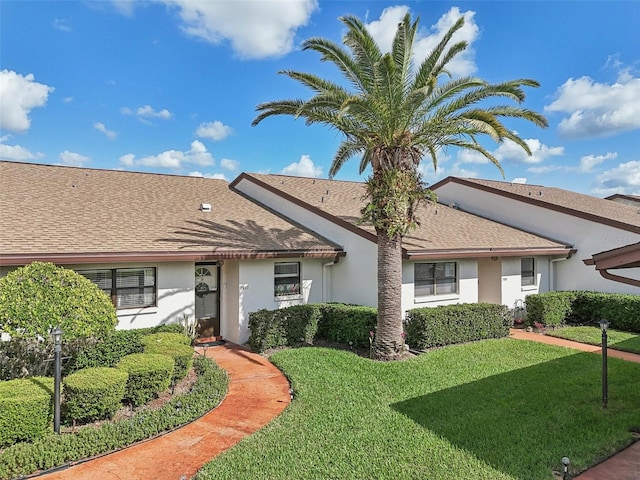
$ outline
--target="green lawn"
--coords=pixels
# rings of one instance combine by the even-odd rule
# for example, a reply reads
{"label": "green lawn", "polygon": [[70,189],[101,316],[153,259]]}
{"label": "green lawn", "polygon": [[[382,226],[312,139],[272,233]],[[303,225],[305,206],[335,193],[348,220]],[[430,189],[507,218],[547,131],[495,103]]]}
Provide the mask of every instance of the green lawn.
{"label": "green lawn", "polygon": [[552,480],[552,469],[561,469],[560,458],[570,456],[573,472],[583,470],[632,442],[631,429],[640,429],[640,365],[611,358],[609,364],[609,409],[601,409],[601,361],[598,355],[512,339],[502,339],[438,349],[405,362],[387,363],[374,362],[345,351],[316,348],[291,349],[279,352],[271,358],[288,376],[295,392],[295,399],[286,411],[263,430],[249,437],[205,466],[197,476],[197,480],[241,478],[262,479],[488,479]]}
{"label": "green lawn", "polygon": [[[593,345],[601,345],[602,335],[601,331],[599,327],[582,326],[574,326],[572,327],[566,327],[551,331],[546,332],[548,335]],[[607,343],[609,347],[619,350],[640,354],[640,335],[638,334],[613,330],[607,332],[608,339]]]}

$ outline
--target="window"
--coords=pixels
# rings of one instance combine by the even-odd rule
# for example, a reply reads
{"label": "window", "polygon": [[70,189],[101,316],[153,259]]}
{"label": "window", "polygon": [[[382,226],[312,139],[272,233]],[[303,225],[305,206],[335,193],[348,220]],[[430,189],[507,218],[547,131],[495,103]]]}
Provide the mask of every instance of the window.
{"label": "window", "polygon": [[147,307],[156,305],[156,269],[152,267],[147,267],[143,268],[103,269],[78,271],[110,296],[115,306],[119,309]]}
{"label": "window", "polygon": [[418,263],[414,264],[414,296],[417,297],[457,293],[457,266],[455,262],[439,262],[435,263]]}
{"label": "window", "polygon": [[532,286],[536,284],[535,265],[534,258],[521,258],[521,286]]}
{"label": "window", "polygon": [[274,264],[274,293],[276,297],[300,295],[301,291],[300,272],[300,262],[282,262]]}

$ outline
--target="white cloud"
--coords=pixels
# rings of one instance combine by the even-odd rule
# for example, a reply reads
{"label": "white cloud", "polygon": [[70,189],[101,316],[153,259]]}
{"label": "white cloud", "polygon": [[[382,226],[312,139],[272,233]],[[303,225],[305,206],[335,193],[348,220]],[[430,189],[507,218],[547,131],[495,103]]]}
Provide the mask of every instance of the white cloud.
{"label": "white cloud", "polygon": [[61,19],[55,18],[53,24],[53,28],[60,31],[67,32],[67,33],[72,31],[71,27],[67,24],[68,20],[66,19]]}
{"label": "white cloud", "polygon": [[240,57],[256,59],[281,56],[293,50],[295,33],[298,28],[307,24],[311,15],[318,7],[318,0],[254,1],[249,2],[172,0],[160,0],[165,4],[176,9],[182,23],[182,28],[185,33],[213,44],[229,41],[233,49]]}
{"label": "white cloud", "polygon": [[527,182],[527,178],[525,177],[517,177],[512,180],[511,179],[511,183],[520,184],[526,184]]}
{"label": "white cloud", "polygon": [[138,108],[134,112],[134,110],[128,107],[124,107],[120,110],[122,114],[136,116],[140,119],[155,119],[168,120],[172,118],[172,114],[169,110],[163,109],[157,112],[151,105],[145,105]]}
{"label": "white cloud", "polygon": [[635,195],[640,195],[640,161],[631,161],[623,163],[612,169],[608,170],[597,176],[595,186],[593,192],[600,195],[610,195],[616,193]]}
{"label": "white cloud", "polygon": [[90,161],[90,158],[80,154],[66,150],[61,152],[59,156],[62,165],[80,167],[84,165]]}
{"label": "white cloud", "polygon": [[583,156],[580,160],[580,164],[577,170],[582,173],[589,173],[593,172],[593,168],[598,165],[599,165],[605,161],[617,158],[617,153],[613,152],[609,152],[604,155],[591,155]]}
{"label": "white cloud", "polygon": [[202,173],[198,171],[193,171],[188,173],[188,176],[205,178],[212,179],[218,179],[228,181],[223,173],[205,174]]}
{"label": "white cloud", "polygon": [[40,153],[33,153],[27,149],[19,145],[8,145],[3,143],[11,137],[7,135],[0,138],[0,159],[7,160],[20,161],[33,160],[38,159],[44,157],[44,154]]}
{"label": "white cloud", "polygon": [[13,71],[5,70],[0,71],[0,105],[2,105],[2,115],[0,115],[0,129],[4,129],[15,132],[24,132],[30,128],[30,120],[28,116],[30,112],[33,108],[42,107],[46,104],[49,93],[55,89],[46,85],[35,82],[33,74],[29,74],[24,76]]}
{"label": "white cloud", "polygon": [[[450,73],[455,77],[469,75],[477,70],[475,63],[475,53],[472,46],[479,35],[479,29],[474,19],[475,12],[469,11],[462,13],[458,7],[453,7],[447,12],[441,16],[437,23],[431,26],[426,36],[421,29],[417,33],[414,45],[414,60],[416,65],[420,64],[441,40],[443,36],[455,23],[463,15],[465,19],[465,24],[451,39],[450,46],[460,41],[466,41],[468,45],[467,49],[459,54],[448,64]],[[406,6],[387,7],[382,13],[379,19],[366,24],[368,30],[383,51],[389,51],[399,23],[410,8]]]}
{"label": "white cloud", "polygon": [[533,173],[536,174],[542,174],[549,173],[560,170],[566,170],[566,167],[562,166],[554,165],[548,165],[544,166],[539,166],[531,167],[527,168],[527,172]]}
{"label": "white cloud", "polygon": [[240,163],[238,161],[230,159],[224,158],[220,160],[220,164],[221,168],[231,171],[237,171],[239,167]]}
{"label": "white cloud", "polygon": [[622,69],[616,82],[612,84],[599,83],[586,76],[576,79],[571,78],[558,88],[555,99],[550,105],[544,106],[546,111],[569,114],[563,118],[558,126],[559,133],[568,138],[578,138],[598,136],[608,136],[640,128],[640,77],[633,77],[630,69]]}
{"label": "white cloud", "polygon": [[290,164],[281,171],[282,174],[290,175],[294,176],[313,177],[320,177],[322,174],[322,167],[316,166],[311,159],[309,155],[302,155],[299,162],[295,162]]}
{"label": "white cloud", "polygon": [[64,103],[72,103],[74,100],[74,98],[69,96],[70,97],[65,97],[63,100]]}
{"label": "white cloud", "polygon": [[202,138],[207,138],[216,141],[222,140],[230,135],[234,130],[230,127],[225,125],[221,122],[216,120],[216,121],[205,123],[201,123],[196,132],[196,135]]}
{"label": "white cloud", "polygon": [[198,140],[194,140],[191,144],[189,151],[168,150],[156,155],[144,157],[136,160],[134,154],[128,154],[120,157],[120,163],[124,166],[131,167],[135,165],[139,165],[152,167],[169,168],[177,170],[181,169],[184,163],[190,163],[205,166],[210,166],[214,165],[214,158],[207,150],[204,144]]}
{"label": "white cloud", "polygon": [[126,17],[132,17],[134,10],[134,5],[137,0],[111,0],[112,3],[116,10],[122,15]]}
{"label": "white cloud", "polygon": [[[554,156],[560,156],[564,154],[564,147],[550,147],[543,144],[539,139],[523,139],[533,154],[530,157],[520,146],[507,138],[504,142],[500,143],[497,149],[490,153],[500,162],[508,162],[526,164],[537,164],[542,162],[548,158]],[[486,164],[490,162],[485,156],[475,151],[459,149],[456,156],[458,162],[464,164]]]}
{"label": "white cloud", "polygon": [[506,140],[498,146],[497,150],[492,153],[499,162],[508,162],[528,164],[538,164],[550,157],[555,156],[560,156],[564,154],[564,147],[550,147],[544,144],[537,139],[524,139],[532,154],[530,156],[517,144],[510,140]]}
{"label": "white cloud", "polygon": [[94,122],[94,129],[95,129],[103,133],[108,139],[113,140],[116,138],[117,134],[116,132],[108,129],[107,128],[104,124],[100,122],[96,122],[95,124]]}

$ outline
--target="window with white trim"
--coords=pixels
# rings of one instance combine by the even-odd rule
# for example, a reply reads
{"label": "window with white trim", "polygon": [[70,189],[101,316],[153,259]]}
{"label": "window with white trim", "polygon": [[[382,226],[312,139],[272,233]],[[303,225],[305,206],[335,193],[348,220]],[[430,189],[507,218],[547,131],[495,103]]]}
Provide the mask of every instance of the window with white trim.
{"label": "window with white trim", "polygon": [[276,262],[274,265],[274,295],[278,297],[297,296],[301,294],[300,267],[300,262]]}
{"label": "window with white trim", "polygon": [[117,309],[137,308],[144,307],[156,306],[156,267],[144,267],[142,268],[102,269],[88,270],[77,271],[90,280],[109,295]]}
{"label": "window with white trim", "polygon": [[414,263],[414,297],[420,297],[449,294],[453,294],[457,293],[457,266],[456,262],[436,262],[432,263]]}
{"label": "window with white trim", "polygon": [[521,258],[521,286],[532,286],[536,285],[535,263],[534,258]]}

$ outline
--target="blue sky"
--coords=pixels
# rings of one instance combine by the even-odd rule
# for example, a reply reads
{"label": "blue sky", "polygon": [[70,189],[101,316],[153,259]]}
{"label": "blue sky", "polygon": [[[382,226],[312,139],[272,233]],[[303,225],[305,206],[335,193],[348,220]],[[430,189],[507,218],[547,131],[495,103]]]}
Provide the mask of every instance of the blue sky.
{"label": "blue sky", "polygon": [[[309,92],[277,71],[287,69],[309,72],[338,81],[341,77],[332,66],[320,63],[317,53],[299,50],[302,41],[317,35],[340,43],[344,28],[338,17],[351,13],[364,20],[383,48],[406,11],[420,18],[421,28],[416,53],[423,56],[458,17],[464,14],[466,23],[458,38],[467,40],[471,46],[452,67],[453,75],[475,75],[494,82],[525,77],[537,79],[543,86],[527,90],[526,107],[546,114],[551,127],[543,130],[521,121],[506,123],[529,143],[534,155],[528,158],[511,144],[485,144],[501,160],[506,180],[560,187],[600,196],[621,193],[640,195],[640,1],[542,1],[410,2],[283,0],[189,1],[184,0],[132,1],[31,1],[3,0],[0,5],[0,159],[234,179],[241,171],[326,177],[340,138],[336,132],[287,117],[273,117],[252,128],[256,105],[266,101],[309,97]],[[475,155],[453,149],[440,152],[437,172],[428,158],[421,167],[429,184],[451,175],[502,180],[498,170]],[[357,180],[359,159],[353,159],[336,175],[338,179]]]}

